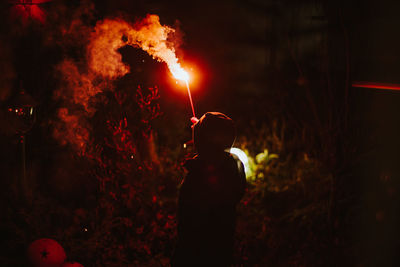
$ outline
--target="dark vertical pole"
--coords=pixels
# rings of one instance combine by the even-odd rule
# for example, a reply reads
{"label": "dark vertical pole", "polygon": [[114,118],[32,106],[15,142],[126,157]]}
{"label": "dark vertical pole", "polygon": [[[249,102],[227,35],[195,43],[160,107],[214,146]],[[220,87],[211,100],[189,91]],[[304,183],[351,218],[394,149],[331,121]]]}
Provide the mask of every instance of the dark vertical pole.
{"label": "dark vertical pole", "polygon": [[22,135],[21,137],[22,155],[22,169],[21,186],[20,184],[21,190],[21,196],[24,200],[26,199],[27,191],[26,185],[27,181],[26,176],[26,144],[25,135]]}

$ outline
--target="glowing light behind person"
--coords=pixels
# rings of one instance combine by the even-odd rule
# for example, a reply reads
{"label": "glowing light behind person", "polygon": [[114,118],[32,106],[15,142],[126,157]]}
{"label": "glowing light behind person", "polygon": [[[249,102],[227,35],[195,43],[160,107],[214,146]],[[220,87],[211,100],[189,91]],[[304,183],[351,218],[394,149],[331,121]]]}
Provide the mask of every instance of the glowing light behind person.
{"label": "glowing light behind person", "polygon": [[249,159],[245,152],[242,150],[238,148],[232,148],[228,151],[232,154],[236,155],[242,163],[243,163],[246,175],[246,177],[249,177],[251,175],[249,163]]}

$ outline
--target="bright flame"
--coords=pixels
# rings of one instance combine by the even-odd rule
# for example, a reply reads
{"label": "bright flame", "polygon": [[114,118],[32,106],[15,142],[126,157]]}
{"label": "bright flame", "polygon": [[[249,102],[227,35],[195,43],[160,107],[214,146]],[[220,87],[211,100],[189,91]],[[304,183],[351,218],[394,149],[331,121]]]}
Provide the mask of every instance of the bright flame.
{"label": "bright flame", "polygon": [[181,67],[179,63],[172,65],[169,67],[172,74],[176,79],[184,81],[186,83],[190,82],[189,81],[189,74],[182,68]]}

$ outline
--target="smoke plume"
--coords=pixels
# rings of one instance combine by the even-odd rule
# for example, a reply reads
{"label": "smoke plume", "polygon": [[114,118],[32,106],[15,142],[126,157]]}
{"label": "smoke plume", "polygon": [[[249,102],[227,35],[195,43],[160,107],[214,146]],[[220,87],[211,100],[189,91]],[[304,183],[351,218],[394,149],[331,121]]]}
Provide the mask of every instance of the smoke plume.
{"label": "smoke plume", "polygon": [[[60,121],[55,124],[54,137],[62,144],[70,144],[81,153],[86,153],[86,145],[91,137],[90,118],[96,113],[95,96],[107,90],[113,90],[115,80],[129,73],[129,67],[122,62],[122,57],[118,50],[125,46],[131,46],[142,49],[152,56],[155,60],[165,62],[171,71],[181,67],[175,54],[174,45],[168,38],[175,30],[170,27],[161,25],[158,15],[147,15],[145,18],[133,24],[118,18],[99,21],[91,31],[80,37],[89,36],[85,49],[83,60],[78,60],[68,57],[57,66],[57,70],[61,78],[61,85],[54,93],[55,98],[63,103],[57,114]],[[76,25],[82,24],[79,20],[72,22],[70,26],[64,29],[65,34]],[[67,129],[63,131],[59,129]]]}

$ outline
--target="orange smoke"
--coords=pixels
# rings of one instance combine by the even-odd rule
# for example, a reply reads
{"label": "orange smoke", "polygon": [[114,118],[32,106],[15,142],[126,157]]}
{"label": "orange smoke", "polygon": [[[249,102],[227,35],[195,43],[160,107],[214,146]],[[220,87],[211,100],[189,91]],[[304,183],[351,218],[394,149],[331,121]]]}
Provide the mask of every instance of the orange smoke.
{"label": "orange smoke", "polygon": [[86,50],[86,61],[77,62],[68,58],[56,67],[61,76],[61,86],[56,90],[54,95],[56,99],[61,101],[64,108],[60,108],[57,114],[61,124],[57,125],[53,136],[63,144],[70,144],[81,153],[85,153],[87,143],[91,141],[91,127],[88,123],[96,111],[95,102],[95,96],[105,90],[112,90],[114,80],[130,72],[129,67],[122,62],[122,57],[118,50],[127,45],[140,48],[157,60],[165,62],[174,76],[187,82],[189,77],[181,67],[175,54],[175,50],[167,36],[176,30],[169,27],[161,25],[157,15],[147,15],[144,19],[133,25],[121,19],[106,19],[97,23],[93,31],[89,34],[82,33],[83,37],[89,38]]}
{"label": "orange smoke", "polygon": [[77,152],[83,153],[86,151],[86,147],[88,143],[89,137],[89,130],[83,125],[85,125],[82,121],[83,118],[78,114],[71,114],[67,108],[60,108],[57,114],[62,123],[57,123],[54,128],[53,137],[61,143],[61,145],[66,145],[68,142]]}
{"label": "orange smoke", "polygon": [[64,60],[58,67],[58,71],[61,73],[63,82],[61,87],[55,92],[55,97],[60,99],[67,98],[70,103],[81,105],[87,113],[91,115],[94,114],[95,110],[91,103],[91,99],[97,94],[103,91],[104,84],[97,84],[96,87],[93,83],[95,76],[91,73],[82,73],[74,62],[70,60]]}
{"label": "orange smoke", "polygon": [[92,36],[91,41],[88,47],[89,66],[93,72],[102,76],[113,79],[123,76],[129,72],[129,67],[122,62],[122,56],[117,50],[125,45],[124,41],[122,39],[124,32],[128,32],[131,27],[127,22],[120,20],[111,20],[107,19],[98,23]]}
{"label": "orange smoke", "polygon": [[124,75],[129,72],[129,67],[123,63],[121,55],[117,50],[124,46],[129,45],[140,48],[145,51],[155,59],[166,63],[174,76],[179,79],[187,80],[188,76],[181,67],[175,54],[175,50],[171,45],[168,39],[169,34],[174,32],[175,30],[167,26],[161,26],[158,15],[148,15],[143,20],[133,25],[131,25],[125,21],[118,19],[107,19],[98,23],[92,36],[92,41],[89,47],[89,65],[94,72],[103,76],[113,79]]}

